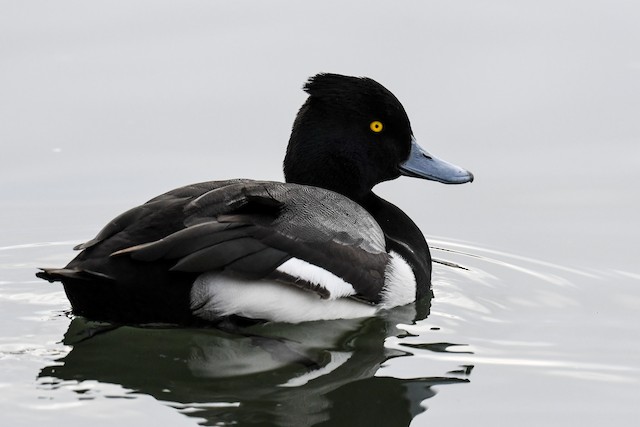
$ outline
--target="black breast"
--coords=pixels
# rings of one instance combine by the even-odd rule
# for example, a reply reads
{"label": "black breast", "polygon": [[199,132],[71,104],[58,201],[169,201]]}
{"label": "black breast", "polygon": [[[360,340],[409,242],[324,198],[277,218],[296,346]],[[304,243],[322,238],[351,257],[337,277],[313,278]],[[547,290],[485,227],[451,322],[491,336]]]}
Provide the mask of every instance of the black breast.
{"label": "black breast", "polygon": [[421,298],[429,294],[431,283],[432,262],[429,247],[421,231],[417,226],[402,210],[371,192],[366,197],[361,204],[375,219],[382,229],[385,235],[387,251],[396,251],[410,264],[416,277],[417,291],[417,299]]}

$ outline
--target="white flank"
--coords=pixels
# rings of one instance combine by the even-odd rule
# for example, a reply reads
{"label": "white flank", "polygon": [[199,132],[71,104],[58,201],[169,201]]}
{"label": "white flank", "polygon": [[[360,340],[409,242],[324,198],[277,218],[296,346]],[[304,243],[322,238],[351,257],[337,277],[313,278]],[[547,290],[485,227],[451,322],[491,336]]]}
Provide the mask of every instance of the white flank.
{"label": "white flank", "polygon": [[191,305],[196,310],[195,314],[203,319],[214,320],[219,317],[233,314],[255,319],[261,319],[280,322],[297,323],[307,321],[355,318],[373,316],[377,311],[376,307],[347,298],[325,300],[312,292],[299,289],[292,285],[283,284],[275,281],[253,281],[228,276],[215,272],[209,272],[201,275],[194,282],[191,293]]}
{"label": "white flank", "polygon": [[301,279],[324,288],[329,292],[329,299],[333,300],[336,299],[354,295],[355,291],[352,285],[330,272],[322,268],[297,258],[291,258],[277,268],[277,271],[287,274],[295,278]]}
{"label": "white flank", "polygon": [[387,309],[408,304],[416,300],[416,281],[415,276],[411,268],[404,258],[397,253],[391,250],[390,259],[385,270],[385,283],[382,292],[382,300],[380,304],[380,308]]}

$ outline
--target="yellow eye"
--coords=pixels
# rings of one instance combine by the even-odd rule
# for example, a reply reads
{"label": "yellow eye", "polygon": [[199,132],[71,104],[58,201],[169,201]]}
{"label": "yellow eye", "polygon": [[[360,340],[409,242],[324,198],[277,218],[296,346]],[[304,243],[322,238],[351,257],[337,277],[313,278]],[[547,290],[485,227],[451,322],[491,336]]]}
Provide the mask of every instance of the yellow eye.
{"label": "yellow eye", "polygon": [[370,123],[370,128],[373,132],[378,133],[382,131],[383,129],[383,124],[379,121],[374,121]]}

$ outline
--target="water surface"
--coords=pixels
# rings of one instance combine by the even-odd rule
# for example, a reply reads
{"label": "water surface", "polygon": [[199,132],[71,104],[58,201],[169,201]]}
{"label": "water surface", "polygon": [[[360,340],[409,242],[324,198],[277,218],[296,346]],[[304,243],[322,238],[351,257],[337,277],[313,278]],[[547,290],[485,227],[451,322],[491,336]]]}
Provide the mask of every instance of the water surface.
{"label": "water surface", "polygon": [[95,422],[110,425],[139,416],[144,426],[152,423],[146,414],[171,414],[180,424],[301,425],[404,425],[426,423],[430,416],[469,421],[480,416],[491,420],[496,412],[514,422],[527,412],[531,425],[547,420],[551,414],[588,425],[616,415],[621,422],[631,418],[639,380],[637,326],[626,320],[637,318],[639,300],[633,298],[638,277],[628,273],[583,271],[455,242],[430,238],[437,258],[434,284],[435,298],[396,309],[376,318],[318,322],[296,325],[272,324],[252,327],[235,334],[208,329],[114,327],[71,317],[61,288],[32,279],[34,265],[58,260],[71,250],[72,242],[43,243],[1,248],[3,280],[1,302],[4,316],[2,347],[4,398],[13,405],[11,412],[28,426],[53,416],[64,424]]}

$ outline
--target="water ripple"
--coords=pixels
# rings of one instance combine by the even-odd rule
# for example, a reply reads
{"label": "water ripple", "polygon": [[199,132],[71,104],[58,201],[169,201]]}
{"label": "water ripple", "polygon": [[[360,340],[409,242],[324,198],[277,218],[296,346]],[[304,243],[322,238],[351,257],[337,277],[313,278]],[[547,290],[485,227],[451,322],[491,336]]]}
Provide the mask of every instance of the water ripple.
{"label": "water ripple", "polygon": [[0,251],[5,251],[25,249],[29,249],[45,247],[64,246],[75,245],[82,240],[73,240],[53,242],[38,242],[30,243],[15,245],[4,246],[0,246]]}
{"label": "water ripple", "polygon": [[[519,264],[507,261],[510,260],[522,261],[531,264],[589,278],[599,278],[600,276],[586,271],[532,258],[464,243],[447,241],[435,238],[428,239],[432,243],[431,249],[438,251],[460,255],[466,257],[476,258],[484,261],[506,267],[560,286],[572,286],[570,282],[564,277],[549,273],[545,273],[527,268]],[[493,256],[482,255],[480,254],[488,254]]]}

